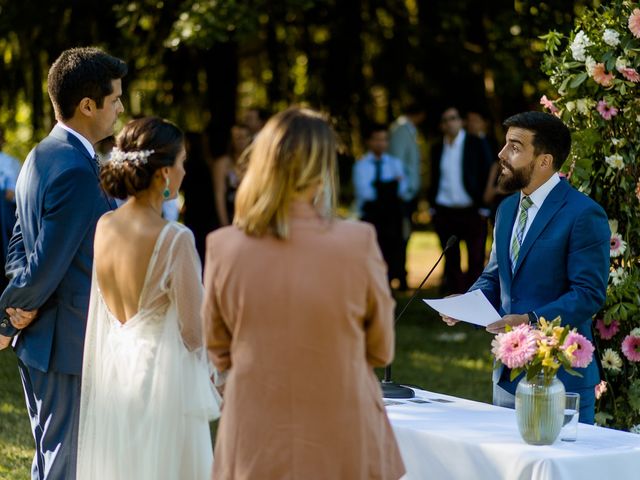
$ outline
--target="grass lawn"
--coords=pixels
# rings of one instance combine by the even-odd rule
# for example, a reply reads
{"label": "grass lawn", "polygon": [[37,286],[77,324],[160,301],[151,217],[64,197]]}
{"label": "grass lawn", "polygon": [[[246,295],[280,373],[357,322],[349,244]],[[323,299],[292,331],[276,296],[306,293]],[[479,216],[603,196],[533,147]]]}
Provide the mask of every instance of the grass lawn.
{"label": "grass lawn", "polygon": [[[490,348],[491,334],[463,323],[453,328],[448,327],[419,299],[437,296],[436,290],[429,282],[428,289],[421,292],[396,326],[396,357],[393,367],[393,381],[415,385],[428,390],[486,402],[491,401],[491,367]],[[11,350],[0,351],[0,478],[4,480],[22,480],[29,477],[30,466],[33,453],[33,444],[15,357]],[[409,254],[410,274],[410,284],[417,285],[439,253],[432,234],[422,233],[413,236]],[[398,297],[398,312],[409,298],[409,294]]]}

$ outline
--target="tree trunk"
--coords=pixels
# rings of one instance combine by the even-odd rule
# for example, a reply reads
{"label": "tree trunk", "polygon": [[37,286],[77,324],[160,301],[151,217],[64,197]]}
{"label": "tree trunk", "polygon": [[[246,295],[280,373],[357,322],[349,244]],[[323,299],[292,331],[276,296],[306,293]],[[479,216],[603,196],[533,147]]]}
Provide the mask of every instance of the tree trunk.
{"label": "tree trunk", "polygon": [[237,44],[233,42],[215,44],[208,52],[204,53],[204,62],[207,76],[208,90],[208,104],[203,110],[209,110],[211,114],[211,119],[208,129],[211,151],[214,158],[220,156],[226,152],[228,146],[230,129],[234,125],[237,102],[238,70],[238,61]]}

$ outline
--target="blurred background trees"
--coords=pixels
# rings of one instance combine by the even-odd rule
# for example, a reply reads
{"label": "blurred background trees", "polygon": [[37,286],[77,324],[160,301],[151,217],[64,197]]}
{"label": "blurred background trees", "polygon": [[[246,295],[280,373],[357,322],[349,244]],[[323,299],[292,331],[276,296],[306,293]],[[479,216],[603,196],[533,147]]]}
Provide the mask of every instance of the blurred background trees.
{"label": "blurred background trees", "polygon": [[576,14],[598,1],[474,0],[87,0],[0,0],[0,123],[8,130],[8,150],[20,157],[53,125],[52,111],[46,94],[47,68],[62,50],[76,45],[97,45],[128,61],[130,68],[125,87],[127,115],[156,114],[172,119],[186,129],[208,132],[213,155],[225,150],[229,129],[242,109],[251,105],[276,111],[292,103],[304,102],[332,113],[346,145],[358,151],[360,124],[366,119],[389,121],[399,114],[403,104],[413,99],[424,104],[429,115],[423,134],[434,133],[441,108],[450,103],[484,111],[497,121],[516,111],[535,107],[549,84],[539,68],[545,45],[538,37],[553,29],[568,34]]}

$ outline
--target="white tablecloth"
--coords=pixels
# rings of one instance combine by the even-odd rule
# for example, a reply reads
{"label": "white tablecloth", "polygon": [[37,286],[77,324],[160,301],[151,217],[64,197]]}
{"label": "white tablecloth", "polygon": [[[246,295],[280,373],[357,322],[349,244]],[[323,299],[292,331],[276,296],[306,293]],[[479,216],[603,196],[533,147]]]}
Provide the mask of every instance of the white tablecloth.
{"label": "white tablecloth", "polygon": [[[465,480],[579,480],[640,479],[640,435],[587,425],[579,424],[577,442],[565,442],[558,440],[551,446],[532,446],[525,443],[519,435],[514,410],[416,389],[416,398],[431,403],[414,403],[408,400],[393,400],[401,403],[397,405],[387,405],[387,412],[395,433],[407,471],[404,479]],[[445,404],[436,400],[450,401]]]}

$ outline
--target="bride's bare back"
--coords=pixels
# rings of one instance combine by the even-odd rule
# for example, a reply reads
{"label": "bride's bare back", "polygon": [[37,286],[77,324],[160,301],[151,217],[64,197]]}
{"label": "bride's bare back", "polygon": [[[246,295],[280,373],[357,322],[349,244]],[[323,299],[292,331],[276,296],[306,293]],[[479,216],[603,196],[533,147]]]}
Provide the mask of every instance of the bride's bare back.
{"label": "bride's bare back", "polygon": [[138,205],[130,201],[117,210],[102,217],[98,223],[96,230],[94,250],[94,259],[98,284],[105,303],[109,310],[121,323],[125,323],[138,313],[141,296],[149,264],[159,236],[167,222],[147,206]]}

